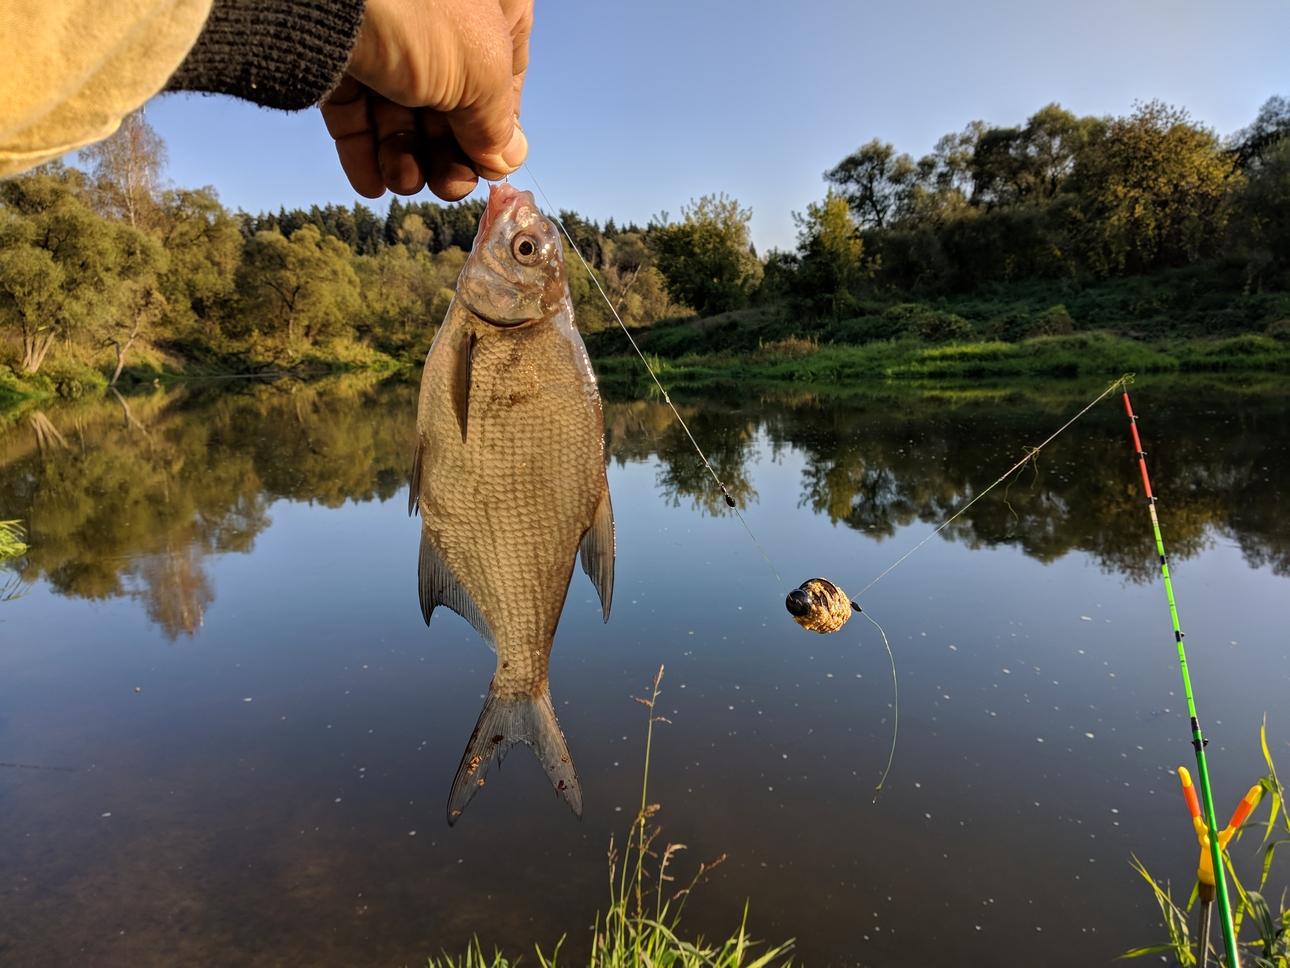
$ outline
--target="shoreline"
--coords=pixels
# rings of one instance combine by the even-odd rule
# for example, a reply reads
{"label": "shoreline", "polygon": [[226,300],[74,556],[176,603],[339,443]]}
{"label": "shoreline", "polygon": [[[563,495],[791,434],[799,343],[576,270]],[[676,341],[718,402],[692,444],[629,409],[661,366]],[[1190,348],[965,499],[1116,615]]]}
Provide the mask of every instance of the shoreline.
{"label": "shoreline", "polygon": [[[1142,376],[1190,376],[1290,374],[1290,342],[1255,333],[1230,337],[1144,342],[1100,331],[1009,342],[982,340],[933,344],[914,339],[875,341],[862,344],[822,343],[798,340],[771,343],[749,353],[698,353],[666,358],[646,352],[651,367],[669,391],[718,393],[751,389],[837,395],[870,392],[876,385],[940,390],[1033,380],[1062,382],[1132,373]],[[376,353],[363,360],[315,357],[300,366],[222,369],[198,362],[181,368],[151,362],[128,369],[117,389],[126,394],[148,387],[239,380],[292,380],[307,383],[349,374],[396,380],[416,379],[420,363]],[[107,390],[107,377],[95,367],[82,366],[23,379],[11,370],[0,367],[0,412]],[[611,397],[636,396],[658,391],[635,354],[598,352],[591,357],[602,391]],[[602,350],[614,334],[598,335],[592,346]]]}

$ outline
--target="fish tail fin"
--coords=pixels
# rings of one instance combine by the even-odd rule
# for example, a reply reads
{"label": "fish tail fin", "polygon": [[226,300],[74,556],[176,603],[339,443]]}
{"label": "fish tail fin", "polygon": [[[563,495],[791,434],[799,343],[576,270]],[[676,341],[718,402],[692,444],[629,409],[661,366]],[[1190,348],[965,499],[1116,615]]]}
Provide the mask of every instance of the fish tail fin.
{"label": "fish tail fin", "polygon": [[511,747],[519,743],[527,744],[536,754],[557,794],[579,818],[582,814],[582,795],[575,769],[553,707],[549,689],[545,688],[536,696],[502,697],[490,689],[476,727],[467,745],[453,783],[448,804],[448,824],[453,825],[484,782],[486,773],[494,761],[500,763]]}

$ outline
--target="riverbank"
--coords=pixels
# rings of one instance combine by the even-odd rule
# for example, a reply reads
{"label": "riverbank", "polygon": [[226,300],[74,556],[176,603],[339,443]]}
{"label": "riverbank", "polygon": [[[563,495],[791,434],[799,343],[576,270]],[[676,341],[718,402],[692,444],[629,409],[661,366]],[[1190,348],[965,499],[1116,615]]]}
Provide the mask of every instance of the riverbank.
{"label": "riverbank", "polygon": [[[755,385],[784,386],[843,392],[858,382],[891,381],[964,381],[1033,378],[1064,379],[1129,372],[1151,374],[1290,372],[1290,342],[1253,334],[1223,339],[1143,342],[1105,333],[1083,333],[1066,336],[1038,337],[1017,342],[979,341],[931,344],[915,339],[887,340],[859,345],[838,345],[791,338],[763,345],[750,353],[712,353],[665,357],[649,353],[648,341],[642,343],[650,363],[668,389],[711,390]],[[618,392],[644,391],[651,382],[635,354],[598,357],[595,365],[603,387]]]}
{"label": "riverbank", "polygon": [[[286,377],[303,380],[314,380],[345,373],[365,373],[383,377],[419,366],[421,359],[400,359],[356,340],[336,340],[324,344],[289,347],[265,341],[250,340],[216,346],[203,342],[164,343],[139,349],[121,373],[117,386],[125,392],[140,386],[161,386],[196,380],[241,377],[266,379]],[[106,391],[116,364],[107,354],[52,359],[36,374],[22,374],[15,365],[0,361],[0,412],[27,403],[59,398],[73,399]]]}
{"label": "riverbank", "polygon": [[[673,321],[632,332],[665,388],[681,391],[726,391],[753,386],[845,395],[877,381],[965,383],[1025,379],[1069,379],[1132,372],[1145,375],[1290,373],[1290,334],[1241,334],[1228,337],[1142,340],[1103,331],[1037,336],[1016,340],[973,338],[937,342],[910,335],[851,343],[843,338],[863,321],[846,321],[829,328],[833,337],[788,335],[751,342],[750,333],[783,334],[788,325],[762,309],[717,318]],[[348,372],[417,380],[423,355],[396,357],[357,341],[346,340],[294,350],[250,344],[218,349],[198,344],[149,348],[121,373],[120,388],[169,384],[201,379],[238,377],[316,379]],[[55,398],[71,399],[106,389],[112,368],[107,358],[54,361],[35,376],[24,376],[0,363],[0,412],[26,402]],[[587,342],[603,391],[623,397],[648,391],[652,381],[618,329],[588,335]]]}

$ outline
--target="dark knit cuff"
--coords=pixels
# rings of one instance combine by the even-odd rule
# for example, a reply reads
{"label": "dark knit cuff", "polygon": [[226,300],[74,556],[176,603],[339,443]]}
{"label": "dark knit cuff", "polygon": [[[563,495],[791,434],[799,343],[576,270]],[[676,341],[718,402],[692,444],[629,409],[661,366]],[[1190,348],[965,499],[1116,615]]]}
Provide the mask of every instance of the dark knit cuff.
{"label": "dark knit cuff", "polygon": [[166,91],[196,91],[227,94],[273,108],[299,110],[317,103],[340,81],[356,39],[363,14],[364,0],[215,0],[200,37],[166,87]]}

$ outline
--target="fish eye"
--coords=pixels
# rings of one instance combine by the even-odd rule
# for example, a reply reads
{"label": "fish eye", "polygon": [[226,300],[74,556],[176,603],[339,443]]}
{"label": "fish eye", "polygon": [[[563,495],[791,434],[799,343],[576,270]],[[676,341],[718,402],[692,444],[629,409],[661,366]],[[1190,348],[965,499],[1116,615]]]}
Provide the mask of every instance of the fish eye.
{"label": "fish eye", "polygon": [[532,265],[537,261],[539,250],[539,243],[529,234],[520,234],[515,237],[511,246],[514,257],[523,265]]}

